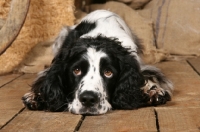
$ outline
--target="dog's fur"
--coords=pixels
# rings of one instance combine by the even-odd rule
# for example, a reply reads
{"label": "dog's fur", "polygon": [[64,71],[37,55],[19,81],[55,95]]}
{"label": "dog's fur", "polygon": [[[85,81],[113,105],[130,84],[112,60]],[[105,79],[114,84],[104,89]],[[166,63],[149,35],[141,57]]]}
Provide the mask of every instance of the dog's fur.
{"label": "dog's fur", "polygon": [[55,56],[50,67],[38,74],[38,77],[32,86],[31,92],[25,94],[22,98],[23,102],[28,109],[35,110],[64,111],[69,111],[75,114],[103,114],[112,109],[133,109],[150,105],[156,105],[163,104],[171,99],[173,86],[171,82],[155,67],[142,64],[141,60],[139,56],[141,50],[141,46],[136,36],[132,34],[130,30],[123,20],[117,15],[111,12],[104,10],[98,10],[87,15],[79,24],[72,27],[67,27],[63,28],[55,42],[53,48]]}

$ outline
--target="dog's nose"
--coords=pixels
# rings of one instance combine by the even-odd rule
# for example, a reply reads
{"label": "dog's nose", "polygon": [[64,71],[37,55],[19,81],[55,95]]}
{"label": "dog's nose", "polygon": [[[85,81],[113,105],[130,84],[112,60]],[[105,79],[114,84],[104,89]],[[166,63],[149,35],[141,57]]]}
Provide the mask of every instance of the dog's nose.
{"label": "dog's nose", "polygon": [[98,95],[92,91],[86,91],[84,92],[79,95],[79,99],[82,104],[83,105],[87,107],[89,107],[93,106],[98,103]]}

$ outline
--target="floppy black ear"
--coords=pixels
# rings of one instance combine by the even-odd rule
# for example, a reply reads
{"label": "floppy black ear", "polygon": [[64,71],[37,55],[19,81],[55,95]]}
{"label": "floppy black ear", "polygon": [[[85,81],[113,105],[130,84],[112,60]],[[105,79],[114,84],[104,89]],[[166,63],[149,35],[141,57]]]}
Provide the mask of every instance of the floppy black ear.
{"label": "floppy black ear", "polygon": [[68,101],[67,102],[66,96],[65,94],[68,86],[67,85],[64,81],[66,79],[64,73],[65,75],[65,67],[63,63],[59,62],[59,60],[57,60],[53,62],[50,68],[42,72],[32,86],[32,91],[34,94],[35,95],[34,100],[37,104],[36,109],[43,109],[51,111],[60,111],[64,109],[66,109]]}
{"label": "floppy black ear", "polygon": [[137,108],[143,105],[143,94],[141,90],[139,89],[144,85],[145,81],[143,75],[141,74],[140,67],[137,60],[133,57],[133,56],[129,55],[120,58],[120,63],[121,71],[120,75],[116,88],[112,97],[112,105],[114,109],[132,109]]}
{"label": "floppy black ear", "polygon": [[77,35],[80,33],[75,30],[74,30],[69,33],[69,34],[63,43],[63,44],[59,51],[56,55],[52,62],[52,63],[49,68],[42,72],[32,86],[32,91],[34,94],[34,101],[38,104],[34,107],[38,107],[35,109],[43,109],[51,111],[60,111],[67,110],[68,104],[72,99],[73,97],[72,92],[73,88],[70,85],[72,80],[68,77],[70,76],[68,70],[70,66],[69,62],[71,61],[73,55],[77,53],[82,52],[83,49],[77,49],[75,45],[76,45],[77,39],[81,36]]}
{"label": "floppy black ear", "polygon": [[[70,100],[68,93],[70,93],[70,88],[68,85],[68,76],[67,69],[69,66],[68,62],[70,57],[72,53],[72,48],[76,40],[79,36],[77,30],[72,30],[64,41],[62,46],[57,54],[54,58],[49,68],[40,73],[40,74],[32,86],[32,97],[31,97],[33,101],[25,101],[28,99],[22,99],[24,100],[24,104],[30,109],[48,110],[51,111],[62,111],[66,109]],[[25,98],[31,98],[29,97],[22,97]]]}

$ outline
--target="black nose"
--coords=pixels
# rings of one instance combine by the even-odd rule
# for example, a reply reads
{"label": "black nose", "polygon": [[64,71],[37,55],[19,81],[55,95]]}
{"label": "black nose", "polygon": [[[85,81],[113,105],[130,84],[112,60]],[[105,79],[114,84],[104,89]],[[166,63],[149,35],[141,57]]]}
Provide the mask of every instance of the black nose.
{"label": "black nose", "polygon": [[79,99],[82,104],[83,105],[87,107],[89,107],[93,106],[98,103],[98,95],[92,91],[86,91],[84,92],[79,95]]}

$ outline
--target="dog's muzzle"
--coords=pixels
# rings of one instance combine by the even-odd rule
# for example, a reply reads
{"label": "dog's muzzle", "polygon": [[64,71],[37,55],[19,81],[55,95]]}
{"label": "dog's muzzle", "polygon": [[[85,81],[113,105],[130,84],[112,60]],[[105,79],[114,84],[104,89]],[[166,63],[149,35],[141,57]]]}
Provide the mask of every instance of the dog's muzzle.
{"label": "dog's muzzle", "polygon": [[96,91],[90,90],[84,90],[86,91],[78,92],[76,93],[76,97],[69,105],[69,110],[71,113],[78,114],[85,114],[92,115],[103,114],[110,110],[112,108],[107,99],[105,93],[102,94],[102,93]]}

